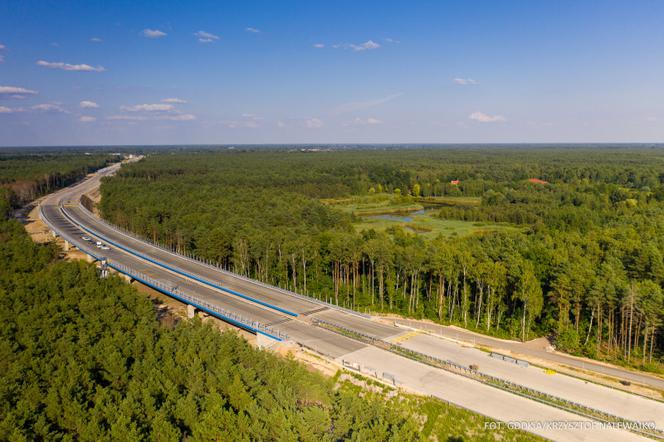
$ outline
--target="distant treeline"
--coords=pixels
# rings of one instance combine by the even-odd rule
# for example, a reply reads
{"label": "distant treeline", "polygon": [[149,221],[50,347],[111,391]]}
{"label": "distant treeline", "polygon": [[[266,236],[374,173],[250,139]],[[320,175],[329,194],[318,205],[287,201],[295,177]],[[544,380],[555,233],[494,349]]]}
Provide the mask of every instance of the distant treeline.
{"label": "distant treeline", "polygon": [[37,198],[60,188],[68,186],[84,177],[89,173],[103,167],[112,161],[113,157],[103,154],[86,155],[82,153],[60,153],[49,154],[0,154],[0,213],[5,214],[8,210],[19,207]]}
{"label": "distant treeline", "polygon": [[[240,152],[155,155],[123,169],[119,176],[103,182],[101,210],[108,220],[182,251],[189,251],[246,275],[352,308],[398,313],[457,324],[489,333],[523,339],[554,333],[559,348],[596,357],[622,361],[658,371],[663,348],[664,298],[661,291],[664,280],[664,152],[660,149],[502,149],[442,149],[324,152]],[[481,197],[481,204],[441,207],[436,216],[450,219],[509,222],[523,226],[519,231],[489,232],[461,238],[440,238],[430,241],[398,228],[382,233],[371,231],[355,232],[352,216],[320,202],[320,198],[339,198],[381,192],[400,195],[406,202],[417,197],[458,196]]]}

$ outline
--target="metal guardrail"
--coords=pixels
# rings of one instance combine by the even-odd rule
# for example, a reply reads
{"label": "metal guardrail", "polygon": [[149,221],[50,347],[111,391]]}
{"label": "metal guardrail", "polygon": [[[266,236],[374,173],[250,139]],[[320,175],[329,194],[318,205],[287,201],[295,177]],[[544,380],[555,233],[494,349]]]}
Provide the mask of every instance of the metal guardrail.
{"label": "metal guardrail", "polygon": [[356,340],[370,344],[397,354],[477,381],[496,388],[531,399],[556,408],[589,418],[607,423],[613,423],[622,424],[622,428],[638,434],[657,439],[664,440],[664,431],[656,428],[647,428],[643,424],[588,406],[503,379],[494,376],[455,362],[451,360],[445,360],[401,346],[367,334],[350,329],[344,326],[320,319],[315,318],[311,320],[313,324]]}
{"label": "metal guardrail", "polygon": [[[138,241],[147,243],[154,247],[179,258],[187,259],[191,262],[202,265],[226,275],[271,290],[277,291],[289,296],[297,298],[301,300],[314,303],[341,311],[367,319],[372,316],[330,303],[308,296],[299,294],[295,292],[235,273],[193,255],[186,255],[178,253],[160,244],[149,239],[136,234],[119,226],[113,224],[101,218],[97,217],[79,202],[79,208],[84,211],[109,228],[119,233],[130,237]],[[205,281],[200,282],[209,283]]]}
{"label": "metal guardrail", "polygon": [[[107,265],[112,268],[159,291],[186,303],[193,305],[201,310],[205,311],[216,317],[245,329],[268,336],[279,341],[288,340],[288,335],[258,321],[253,321],[236,313],[211,304],[199,298],[185,293],[176,287],[168,285],[137,270],[118,262],[107,259]],[[85,253],[91,256],[96,260],[103,260],[105,257],[99,254],[85,242],[57,229],[48,219],[43,212],[43,207],[40,205],[40,217],[52,231],[56,232],[63,238]]]}
{"label": "metal guardrail", "polygon": [[516,365],[522,367],[527,367],[530,365],[527,361],[510,357],[510,356],[495,352],[490,352],[489,355],[491,357],[502,361],[508,363]]}

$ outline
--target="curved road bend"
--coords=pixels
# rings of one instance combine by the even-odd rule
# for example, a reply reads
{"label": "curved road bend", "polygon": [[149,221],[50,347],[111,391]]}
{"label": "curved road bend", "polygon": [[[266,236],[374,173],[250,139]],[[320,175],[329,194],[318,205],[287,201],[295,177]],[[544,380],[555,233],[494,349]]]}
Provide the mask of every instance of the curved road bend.
{"label": "curved road bend", "polygon": [[[125,248],[113,246],[105,253],[110,261],[122,263],[154,278],[179,288],[223,309],[232,311],[246,318],[268,324],[274,324],[274,328],[289,335],[290,339],[334,358],[360,362],[365,366],[371,366],[379,372],[385,371],[395,373],[401,385],[421,393],[430,394],[503,421],[579,421],[579,416],[448,373],[355,341],[309,324],[307,318],[314,316],[381,338],[393,337],[404,331],[395,327],[383,324],[330,307],[322,308],[321,304],[292,296],[277,288],[272,289],[161,249],[116,231],[77,205],[81,195],[98,187],[101,177],[115,173],[120,165],[115,165],[101,171],[77,185],[54,194],[42,202],[44,218],[64,237],[79,238],[86,233],[75,222],[102,238]],[[604,428],[582,429],[568,429],[543,426],[530,431],[557,440],[641,440],[641,437],[623,430]],[[222,282],[222,286],[300,315],[294,317],[238,297],[200,282],[194,281],[191,277],[214,283]],[[148,260],[166,264],[176,271],[169,270]],[[58,207],[62,204],[67,213],[66,217]],[[136,256],[130,252],[139,252],[143,258]]]}

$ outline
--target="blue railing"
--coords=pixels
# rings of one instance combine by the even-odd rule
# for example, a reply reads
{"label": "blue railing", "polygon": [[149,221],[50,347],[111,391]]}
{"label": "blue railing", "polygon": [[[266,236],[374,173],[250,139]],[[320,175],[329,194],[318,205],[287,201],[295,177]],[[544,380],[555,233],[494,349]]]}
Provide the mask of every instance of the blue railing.
{"label": "blue railing", "polygon": [[285,309],[227,288],[215,283],[206,280],[180,269],[156,260],[141,253],[118,243],[86,227],[67,214],[63,208],[60,209],[65,217],[80,228],[114,246],[140,258],[186,277],[239,297],[252,302],[294,317],[298,317],[298,313],[293,312]]}
{"label": "blue railing", "polygon": [[[120,227],[112,224],[105,220],[95,217],[89,210],[79,203],[79,208],[97,221],[121,234],[142,242],[146,243],[165,252],[182,259],[186,259],[199,265],[203,265],[211,269],[234,278],[240,279],[247,282],[270,290],[277,291],[291,297],[295,298],[345,312],[349,314],[367,319],[371,319],[371,316],[360,312],[317,299],[313,297],[302,295],[295,292],[238,274],[209,263],[194,256],[183,255],[175,252],[155,242]],[[199,281],[208,284],[214,284],[207,281],[198,279]],[[158,261],[153,263],[161,265]],[[188,277],[193,277],[187,274]],[[231,289],[224,289],[228,291]]]}
{"label": "blue railing", "polygon": [[[234,325],[249,331],[267,336],[278,341],[283,341],[288,339],[288,335],[258,321],[253,321],[240,315],[209,303],[196,297],[189,295],[174,287],[165,284],[156,279],[142,273],[123,264],[111,261],[107,259],[107,265],[115,270],[182,302],[192,305],[200,310]],[[101,260],[105,258],[100,255],[86,243],[78,239],[60,231],[48,220],[43,211],[43,207],[40,207],[40,215],[42,220],[48,225],[50,229],[57,233],[80,250],[97,260]]]}

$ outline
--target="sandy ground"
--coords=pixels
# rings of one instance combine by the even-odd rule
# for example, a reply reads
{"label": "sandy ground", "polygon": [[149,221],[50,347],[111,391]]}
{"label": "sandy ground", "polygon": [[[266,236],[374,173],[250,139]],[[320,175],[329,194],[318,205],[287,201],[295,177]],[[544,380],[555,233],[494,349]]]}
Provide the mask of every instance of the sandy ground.
{"label": "sandy ground", "polygon": [[100,212],[97,206],[101,200],[100,188],[96,188],[96,189],[86,194],[86,196],[90,198],[94,203],[93,212],[95,215],[100,216]]}
{"label": "sandy ground", "polygon": [[14,215],[23,223],[26,230],[33,240],[38,243],[44,243],[53,240],[53,238],[48,227],[41,220],[39,216],[39,206],[35,204],[36,205],[31,205],[25,208],[25,212],[18,212]]}

